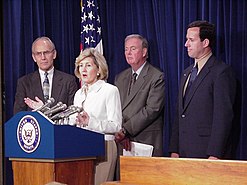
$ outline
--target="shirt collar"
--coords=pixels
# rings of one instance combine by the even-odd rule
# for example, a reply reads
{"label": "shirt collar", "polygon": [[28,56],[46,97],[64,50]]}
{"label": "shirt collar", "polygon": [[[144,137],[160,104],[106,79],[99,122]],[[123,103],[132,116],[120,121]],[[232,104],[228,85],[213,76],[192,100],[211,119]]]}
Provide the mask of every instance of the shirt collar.
{"label": "shirt collar", "polygon": [[194,67],[197,63],[198,65],[198,73],[199,73],[208,60],[212,55],[212,52],[211,51],[205,55],[201,58],[199,59],[195,59]]}
{"label": "shirt collar", "polygon": [[141,67],[140,65],[140,69],[139,67],[137,71],[134,71],[132,68],[132,74],[135,73],[137,74],[137,77],[135,78],[139,78],[138,77],[146,63],[146,61]]}
{"label": "shirt collar", "polygon": [[[49,75],[53,75],[54,73],[54,66],[48,71],[46,71]],[[45,71],[40,69],[39,67],[38,71],[39,70],[40,75],[44,75],[45,73]]]}
{"label": "shirt collar", "polygon": [[[88,93],[92,92],[96,92],[97,91],[101,88],[104,83],[107,83],[103,80],[97,80],[96,82],[89,86],[88,87]],[[82,85],[81,89],[83,94],[84,91],[83,90],[85,87],[85,83],[84,85]]]}

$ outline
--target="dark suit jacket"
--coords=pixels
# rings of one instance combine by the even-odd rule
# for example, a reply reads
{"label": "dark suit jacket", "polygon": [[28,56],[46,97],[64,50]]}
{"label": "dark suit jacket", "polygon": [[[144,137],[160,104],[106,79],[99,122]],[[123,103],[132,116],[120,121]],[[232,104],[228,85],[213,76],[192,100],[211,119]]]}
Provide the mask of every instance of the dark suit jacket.
{"label": "dark suit jacket", "polygon": [[[44,98],[43,93],[40,76],[38,71],[34,72],[26,75],[18,79],[14,106],[14,114],[15,114],[20,111],[28,111],[32,110],[24,103],[24,98],[27,97],[34,99],[36,95],[38,97],[44,102]],[[52,90],[51,95],[55,100],[54,105],[60,101],[66,104],[67,105],[72,105],[75,92],[78,90],[78,86],[76,82],[76,80],[74,76],[60,71],[58,70],[54,70],[53,80],[52,85]]]}
{"label": "dark suit jacket", "polygon": [[202,69],[193,83],[185,102],[183,103],[183,89],[187,78],[191,70],[192,66],[188,67],[184,72],[181,78],[180,91],[179,89],[177,112],[175,116],[175,121],[173,125],[169,151],[179,153],[180,157],[203,158],[208,158],[209,156],[213,156],[221,158],[231,158],[231,131],[233,124],[234,112],[233,107],[236,91],[236,80],[233,72],[231,68],[223,62],[217,61],[215,57],[211,56]]}
{"label": "dark suit jacket", "polygon": [[134,141],[147,144],[150,144],[154,146],[154,151],[153,156],[163,156],[163,134],[162,136],[164,123],[163,119],[164,111],[164,102],[165,98],[164,91],[164,77],[162,72],[151,65],[147,62],[143,68],[134,85],[130,95],[128,97],[128,88],[130,83],[130,79],[132,75],[132,71],[130,67],[115,77],[115,84],[119,89],[121,101],[123,117],[123,127],[127,130],[131,137],[131,140]]}

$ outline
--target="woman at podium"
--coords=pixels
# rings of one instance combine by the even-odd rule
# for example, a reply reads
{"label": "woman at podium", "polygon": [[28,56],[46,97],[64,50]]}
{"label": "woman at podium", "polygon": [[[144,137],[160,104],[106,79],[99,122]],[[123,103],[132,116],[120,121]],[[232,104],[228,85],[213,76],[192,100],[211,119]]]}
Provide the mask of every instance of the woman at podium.
{"label": "woman at podium", "polygon": [[75,74],[80,80],[82,84],[81,88],[76,92],[74,99],[74,106],[82,107],[83,111],[70,116],[70,124],[74,124],[84,129],[87,129],[105,134],[106,146],[106,155],[104,160],[99,162],[96,167],[95,180],[95,184],[98,185],[106,181],[112,181],[114,176],[115,168],[117,157],[117,149],[116,144],[114,140],[114,134],[120,130],[122,126],[122,116],[120,98],[119,92],[117,87],[106,82],[108,75],[108,67],[105,58],[96,50],[92,48],[89,48],[82,51],[76,59],[75,64]]}

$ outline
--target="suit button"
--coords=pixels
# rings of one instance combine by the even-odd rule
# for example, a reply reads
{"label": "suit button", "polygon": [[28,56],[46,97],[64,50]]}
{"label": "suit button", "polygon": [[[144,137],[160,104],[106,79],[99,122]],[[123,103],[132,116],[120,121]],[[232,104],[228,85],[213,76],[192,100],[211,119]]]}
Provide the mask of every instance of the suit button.
{"label": "suit button", "polygon": [[187,117],[183,114],[183,115],[180,116],[183,118]]}

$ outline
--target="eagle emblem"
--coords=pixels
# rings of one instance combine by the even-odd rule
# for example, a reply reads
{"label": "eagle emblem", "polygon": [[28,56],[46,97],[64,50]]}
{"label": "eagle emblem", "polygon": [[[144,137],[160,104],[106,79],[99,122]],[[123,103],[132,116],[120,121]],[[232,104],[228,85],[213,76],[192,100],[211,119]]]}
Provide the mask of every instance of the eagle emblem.
{"label": "eagle emblem", "polygon": [[27,153],[31,153],[35,151],[37,149],[40,142],[40,128],[39,124],[36,119],[32,116],[31,115],[27,115],[23,117],[19,122],[17,130],[17,137],[19,145],[22,149],[24,151]]}

